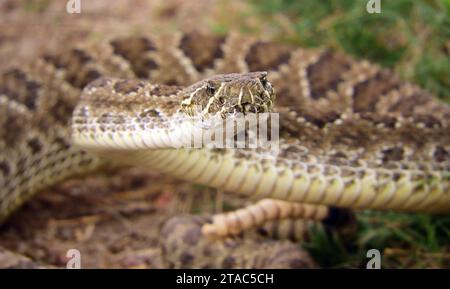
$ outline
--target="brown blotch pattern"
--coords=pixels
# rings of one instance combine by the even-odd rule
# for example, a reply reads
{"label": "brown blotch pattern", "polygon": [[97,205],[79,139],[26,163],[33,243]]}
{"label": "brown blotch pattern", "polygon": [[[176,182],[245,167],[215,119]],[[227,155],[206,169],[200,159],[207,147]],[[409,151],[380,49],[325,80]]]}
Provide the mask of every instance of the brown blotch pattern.
{"label": "brown blotch pattern", "polygon": [[149,78],[150,72],[158,68],[157,62],[147,54],[147,52],[156,51],[156,46],[150,39],[143,37],[128,37],[114,40],[110,42],[112,46],[115,53],[121,56],[130,62],[130,66],[136,75],[141,78]]}
{"label": "brown blotch pattern", "polygon": [[311,91],[311,98],[316,99],[322,98],[326,96],[326,92],[332,90],[336,90],[337,86],[342,80],[342,76],[344,72],[350,69],[350,61],[345,57],[336,53],[334,53],[330,50],[326,50],[319,58],[318,61],[310,65],[307,69],[307,73]]}
{"label": "brown blotch pattern", "polygon": [[399,83],[395,76],[388,71],[384,70],[376,74],[374,77],[373,77],[355,85],[353,95],[353,110],[356,112],[372,112],[376,111],[376,105],[380,98],[389,91],[393,89],[398,87]]}
{"label": "brown blotch pattern", "polygon": [[92,67],[95,63],[94,59],[88,52],[81,49],[72,49],[59,55],[45,55],[43,59],[55,66],[58,69],[63,69],[65,72],[65,80],[71,84],[75,87],[80,89],[86,86],[90,82],[98,78],[102,75],[98,70]]}
{"label": "brown blotch pattern", "polygon": [[208,35],[197,32],[193,32],[184,35],[181,39],[178,48],[188,57],[189,57],[197,71],[204,72],[205,70],[214,66],[214,61],[219,58],[223,58],[223,53],[222,46],[225,41],[225,37]]}
{"label": "brown blotch pattern", "polygon": [[193,227],[193,228],[187,231],[182,238],[183,242],[187,243],[187,244],[192,246],[198,243],[200,239],[202,236],[200,227]]}
{"label": "brown blotch pattern", "polygon": [[144,84],[141,82],[133,80],[119,80],[121,81],[117,81],[114,85],[114,89],[117,93],[128,94],[135,92],[135,93],[139,91],[140,89],[144,87]]}
{"label": "brown blotch pattern", "polygon": [[142,118],[148,118],[146,117],[155,118],[160,117],[160,113],[155,109],[147,109],[145,110],[138,115]]}
{"label": "brown blotch pattern", "polygon": [[71,119],[72,113],[76,105],[77,101],[74,99],[69,100],[67,99],[63,99],[62,97],[58,97],[54,105],[48,109],[49,115],[51,115],[53,120],[63,125],[67,125],[70,119]]}
{"label": "brown blotch pattern", "polygon": [[191,254],[187,252],[183,252],[180,257],[180,261],[182,266],[188,266],[193,263],[194,258],[195,257]]}
{"label": "brown blotch pattern", "polygon": [[305,112],[303,116],[307,121],[319,128],[323,128],[324,127],[328,124],[335,122],[336,120],[340,118],[340,114],[336,112],[332,111],[328,111],[330,112],[323,113],[319,115],[315,115],[311,113],[307,113]]}
{"label": "brown blotch pattern", "polygon": [[64,149],[69,149],[71,147],[70,140],[64,138],[60,136],[57,136],[53,138],[53,141],[60,147]]}
{"label": "brown blotch pattern", "polygon": [[43,145],[42,144],[38,138],[33,138],[29,140],[28,140],[27,144],[30,149],[32,153],[32,154],[36,154],[42,151],[42,150]]}
{"label": "brown blotch pattern", "polygon": [[10,174],[11,170],[11,169],[7,162],[5,161],[0,161],[0,172],[1,172],[3,176],[8,176]]}
{"label": "brown blotch pattern", "polygon": [[450,152],[445,149],[445,148],[441,146],[437,146],[434,151],[433,156],[434,159],[438,162],[444,162],[450,160]]}
{"label": "brown blotch pattern", "polygon": [[367,112],[365,113],[361,113],[360,116],[361,119],[371,122],[375,125],[381,125],[387,128],[394,128],[397,122],[398,121],[396,117],[391,116],[387,115],[376,114],[371,112]]}
{"label": "brown blotch pattern", "polygon": [[276,43],[259,41],[252,44],[247,53],[245,60],[247,64],[250,71],[265,71],[276,70],[280,65],[288,63],[291,57],[291,53],[293,50],[293,48],[289,46]]}
{"label": "brown blotch pattern", "polygon": [[223,261],[222,265],[224,269],[227,269],[234,268],[236,264],[236,262],[235,258],[231,256],[227,256]]}
{"label": "brown blotch pattern", "polygon": [[411,95],[402,97],[399,101],[390,107],[388,111],[391,112],[399,112],[404,116],[410,116],[414,114],[415,107],[419,107],[425,104],[429,101],[429,97],[425,94],[419,92]]}
{"label": "brown blotch pattern", "polygon": [[28,128],[27,120],[23,119],[22,116],[11,111],[6,113],[0,117],[0,125],[3,127],[9,128],[0,130],[0,137],[1,143],[5,144],[7,148],[16,148],[22,141],[24,136],[27,132]]}
{"label": "brown blotch pattern", "polygon": [[105,87],[109,86],[110,82],[110,78],[106,77],[101,77],[91,82],[86,86],[86,89],[90,89],[95,88]]}
{"label": "brown blotch pattern", "polygon": [[361,125],[359,120],[347,120],[341,125],[336,127],[332,130],[329,131],[326,135],[329,140],[332,147],[336,147],[343,146],[354,149],[361,148],[365,148],[370,146],[376,136],[376,130],[372,127],[368,125]]}
{"label": "brown blotch pattern", "polygon": [[414,116],[414,122],[423,124],[426,128],[438,127],[442,127],[442,124],[440,120],[434,116],[430,114],[417,114],[415,115]]}
{"label": "brown blotch pattern", "polygon": [[1,78],[0,93],[9,96],[13,100],[21,103],[31,110],[35,110],[37,107],[39,95],[40,84],[32,80],[28,79],[26,74],[22,71],[18,69],[12,69],[3,74]]}
{"label": "brown blotch pattern", "polygon": [[387,148],[382,151],[383,157],[382,155],[382,160],[384,163],[392,161],[399,161],[403,160],[404,150],[403,148],[399,147],[390,147],[392,148]]}

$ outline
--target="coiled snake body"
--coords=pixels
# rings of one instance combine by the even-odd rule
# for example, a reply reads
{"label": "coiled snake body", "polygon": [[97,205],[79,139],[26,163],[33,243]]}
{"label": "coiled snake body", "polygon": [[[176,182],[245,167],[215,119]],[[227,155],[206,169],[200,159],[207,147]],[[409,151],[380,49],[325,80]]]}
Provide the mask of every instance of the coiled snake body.
{"label": "coiled snake body", "polygon": [[[233,35],[226,37],[192,32],[167,36],[134,37],[115,39],[100,44],[80,46],[56,55],[46,55],[32,63],[5,71],[0,78],[0,149],[0,219],[4,218],[36,192],[71,176],[95,171],[110,161],[146,166],[177,177],[260,199],[265,198],[282,200],[264,202],[230,216],[219,216],[214,220],[220,228],[204,226],[203,232],[230,233],[234,217],[238,231],[274,219],[305,217],[306,212],[314,211],[313,218],[324,219],[329,214],[327,206],[343,208],[393,210],[411,212],[450,213],[450,108],[414,85],[403,82],[388,70],[326,50],[309,50]],[[190,115],[192,105],[200,106],[200,117],[231,117],[236,112],[270,112],[275,101],[274,111],[280,115],[280,150],[274,159],[264,159],[262,150],[248,149],[173,149],[173,136],[181,132],[182,126],[173,125],[181,115]],[[198,225],[193,231],[177,227],[180,223],[173,222],[163,229],[162,236],[169,236],[172,229],[188,232],[174,234],[194,246],[200,245]],[[191,258],[180,252],[183,266],[193,266]],[[172,251],[177,251],[181,245],[174,241]]]}

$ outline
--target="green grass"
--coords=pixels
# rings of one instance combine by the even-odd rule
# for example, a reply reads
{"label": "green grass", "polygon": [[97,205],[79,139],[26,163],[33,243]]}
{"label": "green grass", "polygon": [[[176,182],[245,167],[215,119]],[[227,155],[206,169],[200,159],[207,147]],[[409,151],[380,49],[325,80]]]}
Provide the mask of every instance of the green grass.
{"label": "green grass", "polygon": [[303,245],[315,258],[322,266],[334,268],[365,268],[368,261],[366,254],[369,249],[378,249],[381,254],[381,264],[383,268],[450,268],[450,217],[441,217],[418,214],[406,214],[387,212],[362,212],[357,215],[358,228],[357,237],[351,249],[336,235],[327,235],[320,226],[313,231],[311,240]]}
{"label": "green grass", "polygon": [[[437,0],[419,1],[401,0],[389,1],[381,0],[381,14],[370,14],[366,12],[366,0],[317,1],[287,0],[247,0],[249,9],[233,11],[227,0],[222,17],[218,17],[214,27],[219,33],[237,27],[244,33],[257,34],[269,34],[279,40],[308,47],[324,46],[343,51],[358,58],[365,58],[397,72],[402,78],[416,83],[445,101],[450,102],[450,0]],[[411,268],[450,267],[450,217],[437,217],[433,216],[380,212],[363,212],[358,214],[358,234],[353,249],[348,249],[336,235],[330,236],[320,228],[314,230],[311,240],[304,245],[323,267],[336,267],[365,268],[368,260],[366,251],[373,248],[380,250],[382,257],[382,268]]]}

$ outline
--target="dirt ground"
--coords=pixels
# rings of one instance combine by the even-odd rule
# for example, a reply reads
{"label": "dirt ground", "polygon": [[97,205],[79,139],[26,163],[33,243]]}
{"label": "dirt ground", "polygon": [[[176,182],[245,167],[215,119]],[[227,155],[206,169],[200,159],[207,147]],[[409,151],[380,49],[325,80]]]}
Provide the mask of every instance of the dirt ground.
{"label": "dirt ground", "polygon": [[103,0],[87,1],[81,0],[81,13],[69,14],[66,10],[67,1],[33,0],[5,0],[0,2],[0,62],[4,68],[10,64],[31,59],[39,55],[44,51],[48,52],[69,45],[73,45],[87,39],[98,40],[113,35],[136,34],[146,32],[165,32],[169,33],[181,29],[208,29],[210,20],[215,17],[213,12],[216,6],[216,1],[212,0],[117,0],[113,1]]}
{"label": "dirt ground", "polygon": [[[214,204],[215,193],[205,188],[199,188],[158,174],[146,172],[141,169],[125,169],[119,172],[93,176],[68,181],[39,195],[13,216],[0,230],[0,246],[29,257],[33,260],[58,267],[65,267],[67,261],[66,254],[70,249],[80,250],[83,268],[164,268],[161,258],[158,237],[160,227],[170,216],[191,211],[194,200],[196,204],[204,204],[202,211],[214,211],[206,204]],[[0,268],[3,262],[0,257]]]}
{"label": "dirt ground", "polygon": [[[66,254],[69,249],[78,249],[81,253],[81,265],[85,268],[164,268],[157,240],[161,224],[175,213],[192,211],[192,202],[204,204],[204,211],[214,211],[214,191],[180,182],[153,172],[135,168],[113,173],[111,172],[68,181],[37,196],[9,219],[0,229],[0,247],[31,258],[37,263],[21,263],[23,268],[42,264],[65,268],[67,260]],[[171,0],[141,1],[110,0],[81,1],[81,14],[67,14],[66,1],[28,0],[8,0],[0,2],[0,69],[35,58],[44,51],[56,51],[59,47],[89,39],[100,39],[109,35],[128,34],[153,31],[174,31],[180,28],[207,29],[210,18],[214,17],[215,1],[205,0]],[[13,253],[0,254],[0,267],[10,267],[12,258],[18,257]]]}

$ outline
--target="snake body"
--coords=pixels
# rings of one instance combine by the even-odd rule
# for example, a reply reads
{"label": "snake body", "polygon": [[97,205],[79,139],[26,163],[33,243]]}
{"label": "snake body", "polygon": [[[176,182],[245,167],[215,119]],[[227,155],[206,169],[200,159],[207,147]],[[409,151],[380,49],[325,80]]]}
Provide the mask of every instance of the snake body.
{"label": "snake body", "polygon": [[[101,43],[81,45],[58,54],[46,55],[31,63],[7,70],[0,76],[0,149],[0,218],[4,219],[36,192],[73,175],[89,173],[109,164],[110,160],[149,167],[180,178],[257,198],[272,198],[286,201],[345,208],[393,210],[411,212],[450,213],[450,108],[416,86],[402,81],[390,71],[364,61],[357,61],[345,55],[327,50],[299,48],[273,42],[234,35],[221,36],[191,32],[170,35],[129,37],[108,40]],[[225,116],[237,111],[244,112],[271,111],[275,100],[273,111],[280,115],[280,152],[270,160],[263,159],[264,151],[251,149],[174,149],[172,137],[182,130],[172,125],[180,114],[189,114],[190,105],[201,106],[200,117]]]}
{"label": "snake body", "polygon": [[[342,163],[327,154],[309,153],[312,148],[304,146],[294,138],[282,135],[279,154],[273,160],[264,160],[261,150],[246,149],[177,149],[176,136],[189,129],[175,115],[182,103],[192,98],[204,114],[211,115],[222,113],[223,109],[239,109],[238,99],[251,106],[248,110],[264,112],[274,98],[272,87],[266,80],[266,73],[248,73],[246,74],[222,75],[207,79],[172,94],[155,96],[150,92],[156,88],[144,82],[133,82],[103,78],[93,83],[84,90],[81,101],[74,114],[73,135],[75,144],[86,149],[90,148],[107,157],[121,159],[129,163],[149,167],[186,180],[258,198],[272,198],[290,201],[353,208],[390,209],[402,211],[445,212],[449,211],[448,183],[445,179],[445,163],[430,162],[431,168],[420,168],[416,162],[404,161],[404,167],[390,170],[372,160],[365,160],[360,156],[356,164]],[[208,107],[208,111],[204,112],[210,100],[221,99],[220,110]],[[206,92],[214,85],[223,91],[216,95]],[[126,86],[127,93],[116,91],[122,86]],[[295,123],[296,129],[303,130],[302,123]],[[120,107],[109,101],[120,103]],[[250,98],[256,98],[253,105]],[[118,109],[111,112],[111,106]],[[268,92],[262,83],[268,87]]]}

